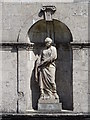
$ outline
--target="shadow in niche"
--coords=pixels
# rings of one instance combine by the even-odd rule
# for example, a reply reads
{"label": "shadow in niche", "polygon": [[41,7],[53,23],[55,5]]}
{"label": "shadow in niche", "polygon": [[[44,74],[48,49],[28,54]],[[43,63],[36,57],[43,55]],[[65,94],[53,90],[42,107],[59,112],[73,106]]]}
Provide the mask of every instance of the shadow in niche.
{"label": "shadow in niche", "polygon": [[35,81],[35,75],[34,77],[35,70],[33,68],[31,79],[31,84],[32,98],[32,108],[35,110],[39,109],[38,108],[37,104],[38,106],[38,101],[40,94],[39,96],[40,92],[39,91],[39,87],[38,82]]}
{"label": "shadow in niche", "polygon": [[73,76],[72,78],[73,70],[73,56],[72,47],[71,49],[68,45],[64,46],[62,44],[59,46],[57,46],[58,60],[57,58],[56,65],[56,80],[57,90],[59,97],[60,101],[62,104],[62,108],[66,110],[73,110]]}
{"label": "shadow in niche", "polygon": [[[35,110],[39,109],[38,108],[38,100],[40,96],[40,91],[39,84],[40,83],[36,82],[35,77],[35,59],[34,62],[34,68],[33,68],[31,77],[30,82],[30,86],[32,94],[32,108]],[[40,51],[40,50],[36,48],[36,49],[33,50],[33,52],[35,56],[38,55],[39,55]],[[31,62],[31,64],[32,64],[32,63]]]}

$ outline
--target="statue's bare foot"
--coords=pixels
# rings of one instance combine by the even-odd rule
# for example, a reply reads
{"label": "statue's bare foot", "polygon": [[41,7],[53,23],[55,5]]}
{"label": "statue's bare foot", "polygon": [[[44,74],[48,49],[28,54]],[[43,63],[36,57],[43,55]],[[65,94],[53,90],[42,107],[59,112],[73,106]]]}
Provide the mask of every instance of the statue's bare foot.
{"label": "statue's bare foot", "polygon": [[41,94],[40,97],[40,99],[44,99],[44,94]]}
{"label": "statue's bare foot", "polygon": [[45,99],[50,99],[52,97],[50,96],[46,96]]}
{"label": "statue's bare foot", "polygon": [[54,93],[55,100],[56,99],[58,99],[60,97],[56,94],[58,93]]}

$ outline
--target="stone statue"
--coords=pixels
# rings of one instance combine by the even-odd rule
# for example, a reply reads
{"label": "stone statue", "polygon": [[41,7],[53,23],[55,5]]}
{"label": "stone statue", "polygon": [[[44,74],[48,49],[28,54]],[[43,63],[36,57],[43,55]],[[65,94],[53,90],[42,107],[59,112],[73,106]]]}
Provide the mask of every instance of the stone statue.
{"label": "stone statue", "polygon": [[40,56],[39,54],[37,61],[36,59],[35,70],[35,75],[36,81],[40,82],[39,83],[41,95],[40,94],[40,99],[48,99],[52,98],[57,99],[59,98],[56,91],[55,75],[56,68],[55,61],[57,58],[57,51],[55,47],[53,46],[52,45],[52,39],[48,37],[45,39],[45,48],[42,50]]}

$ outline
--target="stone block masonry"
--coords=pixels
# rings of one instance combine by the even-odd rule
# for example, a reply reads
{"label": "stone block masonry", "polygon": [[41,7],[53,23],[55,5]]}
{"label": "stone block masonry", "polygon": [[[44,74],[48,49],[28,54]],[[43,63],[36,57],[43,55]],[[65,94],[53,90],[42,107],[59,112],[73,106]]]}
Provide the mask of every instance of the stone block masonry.
{"label": "stone block masonry", "polygon": [[[14,3],[16,2],[4,2],[1,4],[0,2],[0,10],[2,6],[2,22],[0,21],[0,25],[2,24],[2,27],[0,29],[0,33],[2,30],[2,37],[0,36],[2,39],[0,43],[0,52],[2,56],[2,61],[0,58],[0,62],[3,64],[0,67],[0,90],[2,87],[2,96],[0,100],[0,112],[17,113],[27,113],[27,110],[32,111],[36,109],[37,109],[37,100],[39,96],[39,89],[38,84],[33,81],[33,72],[35,57],[35,53],[39,52],[39,48],[37,49],[34,48],[38,46],[32,46],[34,45],[30,43],[30,39],[27,38],[27,34],[30,28],[43,18],[38,16],[39,10],[41,9],[42,5],[52,5],[56,6],[57,10],[53,16],[54,19],[64,23],[70,30],[71,31],[73,40],[72,43],[60,45],[57,44],[58,54],[58,62],[57,60],[58,67],[57,76],[58,82],[56,81],[58,87],[58,91],[61,95],[62,106],[65,111],[66,109],[64,108],[72,108],[71,112],[80,113],[84,113],[82,114],[83,116],[84,117],[79,116],[81,120],[89,120],[88,117],[84,116],[83,114],[86,113],[90,112],[90,85],[89,78],[90,74],[89,65],[90,59],[89,61],[90,56],[89,54],[90,46],[88,34],[88,2],[84,2],[60,3],[55,2],[51,3],[39,3],[25,2],[27,3],[20,2]],[[54,115],[52,119],[56,119],[61,118],[59,112],[58,115]],[[42,36],[43,39],[45,34],[43,28],[42,30],[43,34],[39,34]],[[36,119],[38,112],[36,112],[33,117],[33,119]],[[14,118],[14,115],[6,115],[8,119],[9,117]],[[75,119],[79,119],[77,114],[76,116],[72,114],[75,118]],[[60,38],[59,34],[56,33],[57,38],[61,39]],[[61,92],[60,86],[59,86],[61,82],[61,85],[62,90]],[[62,117],[62,120],[66,119],[67,117],[65,116],[66,118]],[[68,97],[64,99],[65,95],[69,96]],[[50,117],[44,116],[46,118],[51,119]],[[32,32],[35,32],[36,29],[33,29]],[[22,114],[21,117],[17,116],[17,118],[22,118]],[[3,115],[3,119],[5,119],[5,116]],[[33,99],[35,95],[36,99]],[[68,105],[68,99],[70,100]],[[33,84],[34,88],[32,86]],[[1,15],[1,10],[0,13]],[[33,38],[33,33],[32,36]],[[68,86],[70,87],[65,87]],[[0,95],[1,97],[1,92]],[[30,117],[29,115],[28,118]],[[69,115],[68,118],[69,120]]]}

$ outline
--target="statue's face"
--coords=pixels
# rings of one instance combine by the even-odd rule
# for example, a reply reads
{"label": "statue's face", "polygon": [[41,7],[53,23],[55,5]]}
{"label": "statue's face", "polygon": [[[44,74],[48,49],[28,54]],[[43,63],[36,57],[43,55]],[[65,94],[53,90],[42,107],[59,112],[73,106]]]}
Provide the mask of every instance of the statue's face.
{"label": "statue's face", "polygon": [[50,47],[51,46],[51,42],[45,42],[46,47]]}

